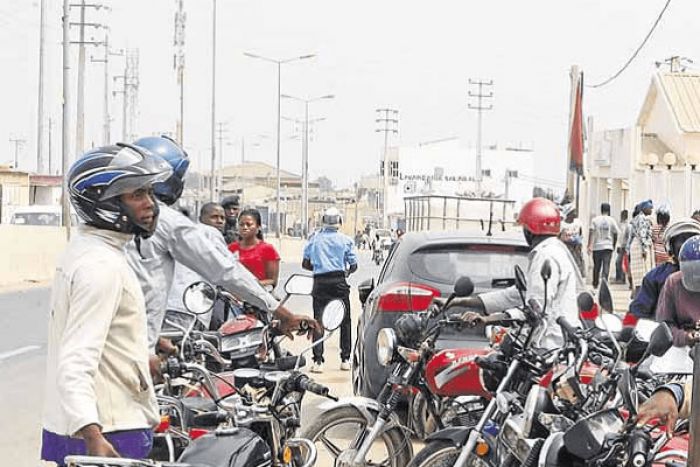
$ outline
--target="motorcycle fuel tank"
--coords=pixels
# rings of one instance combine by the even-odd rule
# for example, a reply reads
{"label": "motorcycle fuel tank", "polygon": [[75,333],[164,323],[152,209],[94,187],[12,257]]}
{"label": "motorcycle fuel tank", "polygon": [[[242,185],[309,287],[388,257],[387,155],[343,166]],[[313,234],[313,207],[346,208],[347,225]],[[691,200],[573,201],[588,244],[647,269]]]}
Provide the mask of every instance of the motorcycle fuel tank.
{"label": "motorcycle fuel tank", "polygon": [[469,348],[467,349],[445,349],[434,355],[426,364],[425,373],[426,382],[433,393],[440,396],[449,396],[472,395],[486,397],[490,394],[484,382],[483,371],[475,362],[475,357],[484,356],[491,352],[490,348],[479,349]]}

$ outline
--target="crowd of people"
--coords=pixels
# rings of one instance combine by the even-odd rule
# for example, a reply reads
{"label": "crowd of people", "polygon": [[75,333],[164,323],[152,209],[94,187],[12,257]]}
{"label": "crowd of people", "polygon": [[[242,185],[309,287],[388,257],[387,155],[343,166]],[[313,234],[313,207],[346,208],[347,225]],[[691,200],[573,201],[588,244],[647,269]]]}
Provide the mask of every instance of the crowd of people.
{"label": "crowd of people", "polygon": [[[152,429],[160,420],[153,386],[163,358],[175,350],[173,344],[159,336],[167,310],[182,311],[183,289],[199,279],[225,288],[253,306],[269,312],[275,318],[280,333],[289,335],[307,322],[309,338],[318,338],[323,332],[318,323],[325,305],[336,298],[344,303],[346,312],[340,328],[340,370],[350,370],[351,330],[348,276],[358,270],[357,247],[368,242],[377,248],[381,240],[361,231],[354,240],[341,233],[342,217],[335,207],[324,212],[321,228],[310,235],[303,251],[302,267],[312,272],[314,319],[290,312],[270,294],[279,281],[280,256],[272,244],[265,242],[260,211],[252,208],[241,209],[239,197],[232,196],[201,206],[197,224],[174,208],[182,192],[190,158],[176,142],[166,137],[146,137],[130,143],[92,149],[75,162],[65,178],[71,202],[84,222],[70,241],[57,266],[51,297],[41,459],[62,464],[66,455],[77,454],[144,458],[152,445]],[[700,294],[700,214],[673,220],[666,206],[655,207],[650,199],[637,204],[629,221],[627,211],[622,211],[619,223],[611,217],[611,206],[604,202],[586,230],[572,205],[560,208],[550,201],[538,197],[524,204],[517,218],[532,252],[527,270],[527,299],[545,300],[549,325],[539,345],[554,349],[563,343],[557,317],[564,316],[573,324],[579,323],[575,297],[584,289],[585,263],[592,262],[592,286],[607,280],[614,252],[616,256],[615,280],[632,288],[634,298],[624,324],[633,325],[639,318],[656,319],[670,324],[675,346],[691,345],[699,340]],[[660,388],[641,409],[640,420],[653,415],[670,421],[689,398],[687,387],[673,383]],[[464,299],[464,305],[489,314],[505,312],[522,301],[519,292],[513,287]],[[214,330],[238,311],[214,308],[208,316],[200,317],[203,325]],[[324,348],[314,347],[312,372],[323,372]],[[547,287],[539,270],[548,261],[552,286]],[[481,314],[465,313],[464,321],[479,321]],[[404,233],[397,231],[392,236],[394,242]]]}
{"label": "crowd of people", "polygon": [[[141,138],[132,144],[120,144],[90,150],[74,163],[65,178],[71,202],[83,221],[58,262],[52,289],[41,457],[62,466],[66,455],[124,456],[138,459],[147,456],[152,444],[152,429],[160,420],[152,381],[158,378],[162,360],[176,350],[171,342],[159,336],[167,310],[183,311],[183,290],[198,279],[225,288],[246,302],[273,315],[279,333],[292,337],[292,331],[306,332],[310,338],[318,338],[323,332],[316,319],[290,312],[270,294],[279,281],[280,257],[274,246],[264,241],[260,211],[252,208],[241,209],[237,195],[202,205],[195,224],[185,213],[174,208],[183,190],[190,158],[176,142],[166,136]],[[324,227],[310,238],[304,252],[303,266],[314,274],[314,308],[317,319],[326,301],[336,298],[343,300],[347,312],[341,328],[341,369],[348,370],[351,336],[347,276],[358,268],[353,241],[338,230],[342,220],[334,207],[324,214]],[[203,325],[215,330],[236,311],[215,308],[206,316],[198,316]],[[322,371],[323,348],[315,349],[315,371]]]}

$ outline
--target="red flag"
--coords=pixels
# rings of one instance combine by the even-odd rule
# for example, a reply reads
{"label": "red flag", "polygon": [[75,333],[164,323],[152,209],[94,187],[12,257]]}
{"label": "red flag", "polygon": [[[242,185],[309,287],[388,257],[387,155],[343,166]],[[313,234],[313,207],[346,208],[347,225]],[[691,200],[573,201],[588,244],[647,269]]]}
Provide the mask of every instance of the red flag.
{"label": "red flag", "polygon": [[576,172],[579,176],[583,175],[583,164],[584,136],[582,106],[583,88],[583,73],[578,71],[578,67],[573,67],[571,71],[572,88],[571,111],[569,138],[569,171]]}

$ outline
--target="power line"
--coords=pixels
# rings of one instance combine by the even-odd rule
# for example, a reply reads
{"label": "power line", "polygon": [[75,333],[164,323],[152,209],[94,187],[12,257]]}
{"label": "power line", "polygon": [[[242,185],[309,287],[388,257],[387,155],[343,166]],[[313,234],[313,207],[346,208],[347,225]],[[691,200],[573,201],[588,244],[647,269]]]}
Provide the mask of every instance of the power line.
{"label": "power line", "polygon": [[593,85],[586,85],[586,87],[594,88],[598,88],[607,85],[623,73],[626,69],[636,57],[641,50],[644,46],[659,23],[668,7],[670,4],[671,0],[667,0],[666,3],[649,31],[642,42],[632,55],[622,67],[613,75],[604,81],[600,83]]}

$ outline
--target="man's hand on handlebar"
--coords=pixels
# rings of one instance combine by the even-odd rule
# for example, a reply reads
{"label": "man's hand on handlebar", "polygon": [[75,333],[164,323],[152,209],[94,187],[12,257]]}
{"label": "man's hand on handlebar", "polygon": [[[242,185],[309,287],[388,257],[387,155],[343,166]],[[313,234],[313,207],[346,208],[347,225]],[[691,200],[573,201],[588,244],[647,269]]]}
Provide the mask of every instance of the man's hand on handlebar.
{"label": "man's hand on handlebar", "polygon": [[275,318],[279,320],[278,331],[291,339],[295,339],[292,333],[294,331],[298,331],[298,335],[306,334],[309,340],[311,340],[316,336],[323,336],[323,329],[318,322],[314,319],[304,315],[294,314],[281,305],[275,310],[274,314]]}
{"label": "man's hand on handlebar", "polygon": [[476,312],[468,311],[460,315],[460,319],[469,327],[474,327],[484,322],[484,316]]}

